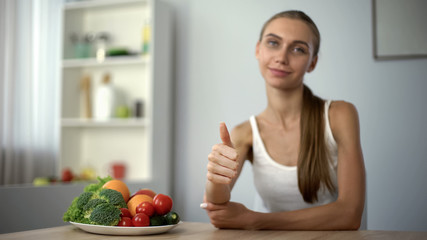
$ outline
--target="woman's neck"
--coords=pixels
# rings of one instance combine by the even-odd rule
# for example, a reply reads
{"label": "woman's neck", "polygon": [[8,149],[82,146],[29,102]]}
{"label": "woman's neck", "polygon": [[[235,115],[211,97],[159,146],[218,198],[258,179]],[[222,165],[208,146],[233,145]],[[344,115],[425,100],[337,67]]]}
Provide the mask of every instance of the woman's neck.
{"label": "woman's neck", "polygon": [[299,123],[301,113],[303,98],[303,90],[304,84],[299,87],[291,90],[284,91],[276,88],[272,88],[267,86],[267,96],[268,104],[266,109],[263,114],[267,121],[274,125],[278,124],[286,128],[290,127],[290,125],[294,125],[295,123]]}

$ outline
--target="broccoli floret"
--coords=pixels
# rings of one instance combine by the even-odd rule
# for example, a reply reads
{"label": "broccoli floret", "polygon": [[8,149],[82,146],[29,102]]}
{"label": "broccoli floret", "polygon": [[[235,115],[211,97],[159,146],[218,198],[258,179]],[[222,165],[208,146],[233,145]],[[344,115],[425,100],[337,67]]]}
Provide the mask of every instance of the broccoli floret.
{"label": "broccoli floret", "polygon": [[96,198],[89,200],[86,205],[83,206],[83,211],[82,215],[83,217],[79,220],[79,224],[80,223],[90,224],[90,217],[94,209],[99,205],[104,203],[108,203],[105,200],[97,198]]}
{"label": "broccoli floret", "polygon": [[[89,211],[93,211],[96,206],[101,204],[103,203],[107,203],[107,201],[103,199],[97,198],[89,200],[85,206],[83,206],[83,210],[86,214]],[[90,213],[89,214],[90,216]]]}
{"label": "broccoli floret", "polygon": [[78,197],[73,200],[70,206],[63,216],[63,220],[81,223],[103,225],[109,225],[107,226],[117,225],[120,219],[120,208],[127,208],[127,205],[121,193],[115,190],[107,189],[103,189],[102,186],[108,181],[113,179],[109,176],[105,178],[98,177],[99,183],[89,185],[84,188],[84,192]]}
{"label": "broccoli floret", "polygon": [[102,199],[106,200],[109,203],[119,208],[127,208],[127,205],[121,193],[115,190],[111,189],[102,189],[99,193],[99,197]]}
{"label": "broccoli floret", "polygon": [[98,176],[99,183],[93,184],[86,186],[84,192],[78,197],[74,198],[71,204],[63,216],[63,221],[82,222],[84,219],[84,213],[83,208],[89,200],[96,197],[94,193],[100,190],[105,183],[106,182],[112,179],[109,175],[108,177],[104,178],[99,178]]}
{"label": "broccoli floret", "polygon": [[117,225],[120,220],[120,216],[121,212],[120,209],[109,203],[102,203],[98,205],[97,205],[94,209],[90,215],[89,220],[90,220],[90,224],[101,225],[109,226],[113,226]]}
{"label": "broccoli floret", "polygon": [[80,196],[75,198],[72,202],[72,203],[68,209],[67,212],[64,213],[63,218],[64,221],[80,222],[83,220],[84,216],[84,207],[90,200],[93,196],[93,192],[83,192]]}
{"label": "broccoli floret", "polygon": [[104,178],[98,177],[98,183],[95,183],[87,185],[84,189],[84,192],[96,192],[100,190],[105,183],[114,179],[110,176],[108,176]]}
{"label": "broccoli floret", "polygon": [[93,196],[94,194],[91,192],[83,192],[78,198],[77,203],[77,207],[81,209],[83,209],[83,208],[89,201]]}

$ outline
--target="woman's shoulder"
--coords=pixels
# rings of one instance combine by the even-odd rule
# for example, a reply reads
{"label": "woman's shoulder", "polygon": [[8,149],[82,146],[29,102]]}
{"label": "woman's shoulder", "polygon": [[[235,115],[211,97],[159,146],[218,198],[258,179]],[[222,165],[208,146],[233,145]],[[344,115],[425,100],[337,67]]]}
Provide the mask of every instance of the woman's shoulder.
{"label": "woman's shoulder", "polygon": [[330,105],[329,112],[329,116],[330,126],[334,136],[339,138],[343,133],[348,131],[352,129],[354,130],[358,130],[359,124],[358,112],[354,104],[349,102],[340,100],[341,101],[332,101]]}
{"label": "woman's shoulder", "polygon": [[347,116],[352,116],[357,115],[357,110],[354,104],[351,103],[346,101],[340,100],[336,101],[331,101],[331,103],[329,109],[329,114],[330,118],[341,118]]}

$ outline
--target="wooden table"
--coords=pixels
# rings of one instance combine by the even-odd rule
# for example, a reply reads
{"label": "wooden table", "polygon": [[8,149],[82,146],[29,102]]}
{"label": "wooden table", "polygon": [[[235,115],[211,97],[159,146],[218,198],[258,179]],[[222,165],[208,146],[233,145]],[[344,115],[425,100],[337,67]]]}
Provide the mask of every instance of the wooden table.
{"label": "wooden table", "polygon": [[371,239],[402,240],[409,239],[414,240],[427,239],[427,232],[413,232],[391,231],[374,231],[370,230],[366,231],[258,231],[236,230],[218,230],[208,223],[184,222],[169,232],[157,235],[135,236],[111,236],[94,234],[85,232],[71,225],[58,227],[34,230],[4,234],[0,234],[0,240],[20,239],[43,240],[59,240],[76,239],[81,240],[116,239],[187,239],[192,240],[209,239],[216,240],[231,239],[235,240],[240,239],[286,239],[305,240],[314,239],[318,240],[323,239],[342,240],[365,239]]}

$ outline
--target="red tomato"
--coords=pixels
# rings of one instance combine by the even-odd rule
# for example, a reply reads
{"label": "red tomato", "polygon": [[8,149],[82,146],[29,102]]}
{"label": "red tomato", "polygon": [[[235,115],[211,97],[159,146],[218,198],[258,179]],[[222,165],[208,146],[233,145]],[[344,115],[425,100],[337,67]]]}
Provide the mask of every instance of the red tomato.
{"label": "red tomato", "polygon": [[142,227],[151,225],[150,224],[150,218],[144,213],[137,213],[132,219],[133,226],[138,227]]}
{"label": "red tomato", "polygon": [[148,216],[150,217],[154,215],[155,211],[154,206],[149,202],[141,202],[136,208],[136,213],[144,213]]}
{"label": "red tomato", "polygon": [[121,217],[121,218],[118,224],[116,225],[119,226],[127,227],[131,227],[133,226],[132,221],[132,219],[128,217]]}
{"label": "red tomato", "polygon": [[132,218],[132,216],[130,212],[127,208],[120,208],[121,212],[121,217],[127,217]]}
{"label": "red tomato", "polygon": [[162,194],[157,194],[153,199],[153,205],[157,214],[162,215],[163,215],[171,211],[173,204],[172,198],[166,195]]}

